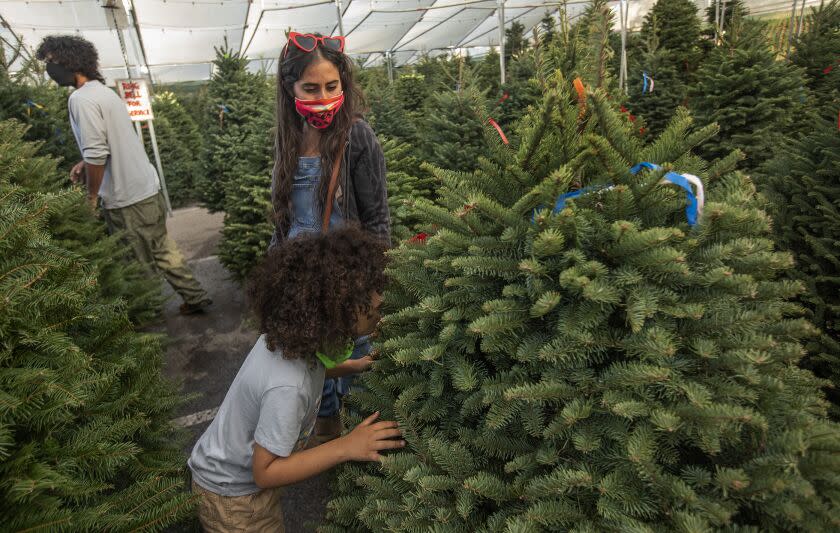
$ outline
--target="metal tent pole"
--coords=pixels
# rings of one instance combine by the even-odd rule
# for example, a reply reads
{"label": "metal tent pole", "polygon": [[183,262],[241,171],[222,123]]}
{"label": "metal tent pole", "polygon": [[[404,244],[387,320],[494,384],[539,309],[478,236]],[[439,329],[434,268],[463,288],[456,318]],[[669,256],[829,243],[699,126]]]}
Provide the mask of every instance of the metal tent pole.
{"label": "metal tent pole", "polygon": [[789,25],[786,40],[786,48],[785,57],[788,58],[790,53],[791,40],[795,22],[796,18],[797,4],[799,0],[793,0],[791,11],[791,16],[789,21]]}
{"label": "metal tent pole", "polygon": [[345,34],[344,32],[343,19],[342,0],[335,0],[335,2],[337,13],[337,18],[340,35],[344,36]]}
{"label": "metal tent pole", "polygon": [[[120,30],[118,22],[115,13],[116,6],[111,5],[107,5],[103,8],[109,9],[111,13],[115,31],[116,31],[122,54],[124,60],[126,75],[129,80],[133,79],[129,64],[124,38]],[[143,144],[144,142],[144,138],[142,132],[141,126],[139,122],[134,122],[135,131]]]}
{"label": "metal tent pole", "polygon": [[804,17],[805,5],[806,1],[804,0],[802,2],[799,19],[797,25],[796,32],[796,36],[799,37],[803,29],[804,21]]}
{"label": "metal tent pole", "polygon": [[727,4],[727,0],[722,0],[722,3],[720,19],[720,33],[722,38],[725,31],[726,10]]}
{"label": "metal tent pole", "polygon": [[715,20],[714,24],[715,36],[715,44],[717,45],[719,41],[720,37],[720,0],[714,0],[715,4]]}
{"label": "metal tent pole", "polygon": [[626,83],[627,71],[626,42],[626,37],[627,21],[626,19],[624,5],[627,0],[619,0],[619,5],[621,40],[621,53],[620,64],[619,85],[619,89],[627,93]]}
{"label": "metal tent pole", "polygon": [[148,127],[157,169],[168,215],[172,217],[173,213],[166,185],[157,143],[153,120],[146,121]]}
{"label": "metal tent pole", "polygon": [[130,0],[130,8],[128,10],[124,0],[123,5],[125,11],[130,18],[130,22],[133,26],[137,39],[137,45],[135,48],[135,54],[138,48],[147,72],[146,73],[150,86],[154,90],[154,82],[146,53],[138,20],[136,8],[134,4],[134,0]]}
{"label": "metal tent pole", "polygon": [[505,27],[504,0],[497,0],[498,6],[497,12],[498,14],[499,36],[500,58],[500,81],[503,86],[506,82],[506,76],[505,69],[506,71],[505,58]]}

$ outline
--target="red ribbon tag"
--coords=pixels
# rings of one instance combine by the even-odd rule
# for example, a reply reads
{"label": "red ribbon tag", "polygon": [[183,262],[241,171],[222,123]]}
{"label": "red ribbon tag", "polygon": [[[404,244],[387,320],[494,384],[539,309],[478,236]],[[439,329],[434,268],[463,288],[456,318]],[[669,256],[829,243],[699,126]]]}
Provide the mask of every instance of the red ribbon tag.
{"label": "red ribbon tag", "polygon": [[573,82],[573,85],[578,96],[579,103],[582,105],[586,102],[585,88],[581,78],[577,77]]}
{"label": "red ribbon tag", "polygon": [[507,138],[502,130],[496,121],[492,118],[488,118],[488,122],[496,129],[505,145],[509,145],[509,142]]}
{"label": "red ribbon tag", "polygon": [[408,242],[413,243],[424,244],[428,236],[428,234],[421,232],[412,237],[408,240]]}

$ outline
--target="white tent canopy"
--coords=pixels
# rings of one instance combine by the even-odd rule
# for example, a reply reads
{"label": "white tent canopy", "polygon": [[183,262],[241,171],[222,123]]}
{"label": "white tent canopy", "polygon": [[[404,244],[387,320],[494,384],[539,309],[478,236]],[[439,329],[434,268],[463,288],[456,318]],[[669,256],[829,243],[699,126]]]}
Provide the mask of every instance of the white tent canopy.
{"label": "white tent canopy", "polygon": [[[149,73],[155,83],[208,79],[212,74],[213,49],[224,44],[250,58],[251,68],[272,70],[286,39],[287,30],[338,34],[342,25],[347,39],[347,53],[374,65],[390,53],[396,64],[410,63],[425,53],[460,49],[478,55],[499,44],[498,15],[499,4],[503,2],[506,27],[517,21],[530,31],[547,13],[555,13],[563,3],[572,18],[584,9],[589,0],[570,0],[566,2],[531,0],[281,0],[0,0],[0,35],[6,47],[22,41],[30,54],[43,37],[52,34],[78,34],[94,43],[99,52],[102,72],[108,80]],[[748,0],[747,4],[755,14],[790,10],[790,0]],[[629,28],[637,28],[655,0],[629,0]],[[699,9],[704,9],[710,0],[697,0]],[[807,0],[808,5],[818,4],[820,0]],[[618,1],[609,3],[617,11]]]}

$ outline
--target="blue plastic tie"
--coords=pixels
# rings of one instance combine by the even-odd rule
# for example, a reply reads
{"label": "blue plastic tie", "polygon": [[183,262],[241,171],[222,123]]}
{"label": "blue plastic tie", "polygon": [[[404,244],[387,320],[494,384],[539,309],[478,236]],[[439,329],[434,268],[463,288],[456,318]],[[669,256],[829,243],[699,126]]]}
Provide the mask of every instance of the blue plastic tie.
{"label": "blue plastic tie", "polygon": [[643,72],[643,87],[642,94],[646,94],[648,92],[653,92],[654,88],[654,79],[645,72]]}
{"label": "blue plastic tie", "polygon": [[[673,171],[669,171],[662,178],[682,188],[686,191],[687,204],[686,209],[686,216],[689,226],[696,226],[698,218],[698,201],[691,184],[686,177]],[[661,166],[648,162],[643,162],[631,167],[630,172],[635,175],[643,168],[653,170],[661,170]]]}
{"label": "blue plastic tie", "polygon": [[[691,183],[686,177],[673,171],[669,171],[662,177],[667,181],[684,189],[686,193],[687,203],[685,211],[688,224],[693,227],[697,224],[699,212],[698,200]],[[601,185],[597,186],[590,186],[566,193],[559,196],[551,213],[556,214],[563,210],[566,206],[567,201],[589,193],[612,188],[612,185]],[[661,170],[661,166],[648,162],[641,162],[631,168],[630,172],[634,175],[643,169],[656,170]],[[536,221],[536,213],[542,206],[535,208],[532,215],[532,222]]]}

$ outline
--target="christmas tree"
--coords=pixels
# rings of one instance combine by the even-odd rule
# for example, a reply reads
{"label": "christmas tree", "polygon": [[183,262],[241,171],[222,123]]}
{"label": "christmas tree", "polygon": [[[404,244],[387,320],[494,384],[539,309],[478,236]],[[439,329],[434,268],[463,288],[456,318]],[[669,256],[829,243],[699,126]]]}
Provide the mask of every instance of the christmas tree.
{"label": "christmas tree", "polygon": [[[224,210],[226,183],[237,177],[261,173],[271,158],[271,139],[259,118],[273,107],[271,85],[262,73],[250,73],[247,69],[248,60],[226,47],[216,49],[215,70],[208,87],[207,134],[208,139],[204,173],[198,185],[204,203],[212,211]],[[255,135],[264,143],[254,140]]]}
{"label": "christmas tree", "polygon": [[219,257],[222,264],[238,278],[244,278],[264,255],[270,242],[274,224],[271,219],[273,211],[270,195],[272,161],[269,157],[269,147],[273,140],[271,133],[274,127],[274,105],[270,102],[266,102],[251,123],[247,125],[248,132],[242,139],[238,151],[246,157],[233,167],[234,171],[225,184],[225,215],[221,241],[219,245]]}
{"label": "christmas tree", "polygon": [[611,44],[611,38],[615,17],[606,0],[592,0],[583,13],[580,20],[575,26],[577,37],[580,41],[579,49],[581,53],[578,65],[580,71],[576,73],[588,87],[602,88],[609,90],[615,80],[615,75],[611,68],[612,60],[615,54]]}
{"label": "christmas tree", "polygon": [[724,156],[737,147],[746,153],[745,168],[757,169],[783,144],[803,129],[808,105],[808,95],[801,69],[775,58],[765,37],[761,22],[742,20],[733,25],[723,44],[712,51],[698,71],[697,82],[690,90],[690,104],[699,122],[705,124],[717,123],[721,126],[719,135],[703,147],[704,154],[710,159]]}
{"label": "christmas tree", "polygon": [[648,37],[647,48],[640,55],[638,63],[630,71],[636,74],[628,80],[628,99],[627,104],[632,112],[643,118],[647,129],[651,134],[657,135],[664,130],[672,118],[678,107],[685,105],[688,92],[687,80],[689,76],[675,59],[674,52],[661,48],[656,33],[652,31]]}
{"label": "christmas tree", "polygon": [[556,21],[552,15],[547,11],[539,23],[539,46],[544,47],[548,46],[557,38]]}
{"label": "christmas tree", "polygon": [[659,0],[645,17],[640,37],[645,46],[631,63],[628,85],[628,106],[632,112],[644,119],[646,129],[652,134],[657,135],[663,131],[679,106],[686,105],[688,88],[694,81],[694,73],[702,55],[699,45],[701,30],[696,5],[689,0]]}
{"label": "christmas tree", "polygon": [[[836,122],[836,107],[812,124],[812,131],[799,141],[792,141],[767,164],[762,173],[767,177],[762,181],[775,222],[774,227],[781,247],[793,253],[798,267],[790,272],[791,277],[802,282],[808,290],[800,297],[810,313],[810,317],[822,334],[807,344],[810,357],[806,364],[819,375],[830,378],[835,386],[828,394],[834,403],[834,417],[840,416],[840,226],[837,222],[840,218],[840,143]],[[840,77],[835,78],[840,87]]]}
{"label": "christmas tree", "polygon": [[261,174],[241,176],[229,182],[227,188],[224,224],[218,252],[221,263],[239,279],[244,279],[266,252],[270,243],[274,227],[271,217],[273,211],[270,194],[271,177],[270,170]]}
{"label": "christmas tree", "polygon": [[495,48],[491,48],[488,52],[476,66],[473,76],[474,83],[477,89],[485,92],[492,97],[494,95],[501,96],[500,83],[500,58],[498,52]]}
{"label": "christmas tree", "polygon": [[598,87],[610,91],[614,88],[615,78],[613,70],[615,54],[611,44],[613,34],[611,30],[614,20],[614,15],[604,0],[594,0],[581,15],[577,23],[572,24],[564,7],[559,10],[558,36],[551,44],[541,51],[537,77],[544,80],[558,70],[564,73],[570,78],[580,78],[586,87]]}
{"label": "christmas tree", "polygon": [[[137,261],[131,248],[117,235],[111,236],[97,213],[88,206],[87,202],[81,200],[74,204],[63,203],[51,210],[48,219],[48,229],[56,244],[80,256],[98,272],[96,289],[103,298],[111,300],[122,299],[128,314],[134,324],[145,324],[159,316],[163,302],[160,279],[145,266]],[[39,156],[46,151],[40,143],[19,143],[30,136],[26,127],[14,121],[4,121],[0,130],[0,168],[15,168],[18,159],[24,159],[38,171],[7,174],[6,180],[27,192],[57,194],[67,189],[70,184],[66,171],[57,169],[58,162],[52,158]]]}
{"label": "christmas tree", "polygon": [[[795,365],[804,351],[797,340],[815,330],[789,301],[802,287],[777,276],[792,265],[790,255],[773,251],[769,222],[747,177],[732,171],[738,152],[710,165],[690,153],[717,128],[693,128],[691,118],[682,110],[658,140],[644,145],[599,92],[588,95],[584,113],[568,81],[558,78],[546,91],[546,103],[527,118],[529,126],[516,148],[494,142],[471,174],[433,169],[442,184],[438,203],[417,202],[424,220],[440,228],[423,243],[407,243],[392,252],[380,357],[350,400],[361,413],[380,411],[383,419],[398,419],[408,446],[377,464],[347,464],[340,469],[324,532],[353,531],[825,531],[838,529],[839,426],[827,420],[817,378]],[[666,170],[696,174],[705,185],[705,204],[698,215],[681,187],[661,183]],[[659,163],[663,169],[629,171],[639,162]],[[575,189],[579,195],[556,207],[558,197]]]}
{"label": "christmas tree", "polygon": [[515,137],[515,125],[530,106],[538,103],[542,96],[541,89],[537,76],[538,70],[537,66],[542,52],[554,40],[541,42],[540,47],[529,48],[525,47],[506,62],[506,79],[499,89],[499,94],[488,94],[488,101],[492,117],[511,137]]}
{"label": "christmas tree", "polygon": [[476,107],[483,97],[473,89],[464,91],[444,91],[433,94],[428,100],[418,124],[418,151],[423,160],[445,168],[455,170],[468,171],[475,168],[479,154],[485,150],[482,121],[476,113]]}
{"label": "christmas tree", "polygon": [[[15,119],[29,126],[25,133],[26,140],[39,142],[41,154],[55,157],[62,170],[68,170],[79,161],[81,157],[69,125],[67,106],[68,91],[45,79],[43,64],[30,57],[23,47],[7,48],[0,41],[0,120]],[[22,62],[22,67],[15,73],[10,72],[11,65],[18,60]]]}
{"label": "christmas tree", "polygon": [[505,31],[505,38],[504,49],[506,65],[509,65],[512,60],[525,52],[529,47],[529,43],[525,36],[525,27],[521,22],[514,20]]}
{"label": "christmas tree", "polygon": [[832,102],[836,97],[838,89],[837,77],[832,78],[832,73],[840,68],[840,1],[832,0],[829,4],[821,3],[819,7],[811,11],[804,26],[806,29],[795,42],[795,50],[791,57],[793,63],[804,69],[807,82],[816,98],[818,105],[824,106]]}
{"label": "christmas tree", "polygon": [[[157,140],[169,198],[173,207],[181,207],[196,198],[195,183],[200,178],[202,170],[201,161],[195,156],[204,152],[203,141],[196,124],[179,102],[175,94],[169,91],[164,91],[155,95],[153,100],[154,122]],[[146,146],[150,160],[154,161],[151,143],[147,141]]]}
{"label": "christmas tree", "polygon": [[370,105],[370,111],[366,117],[374,131],[381,136],[406,142],[414,142],[416,135],[416,120],[418,115],[418,111],[410,112],[405,103],[397,93],[396,84],[376,88],[372,91],[366,92],[366,96]]}
{"label": "christmas tree", "polygon": [[644,18],[641,34],[643,41],[649,42],[655,39],[657,43],[657,49],[661,49],[667,57],[667,63],[680,73],[689,73],[693,71],[700,59],[701,53],[699,46],[700,35],[701,31],[696,4],[690,0],[658,0]]}
{"label": "christmas tree", "polygon": [[730,22],[734,22],[738,19],[743,19],[749,15],[749,10],[743,0],[717,0],[709,5],[706,10],[706,20],[709,25],[714,26],[717,20],[722,21],[725,32],[728,30]]}
{"label": "christmas tree", "polygon": [[403,108],[409,113],[419,113],[422,109],[424,103],[430,94],[429,85],[424,74],[412,73],[400,75],[394,82],[393,87],[395,98],[401,103]]}
{"label": "christmas tree", "polygon": [[27,191],[11,183],[32,182],[34,174],[51,171],[55,163],[33,155],[32,145],[19,141],[20,126],[0,123],[1,166],[0,181],[0,347],[0,380],[3,384],[0,428],[0,531],[159,531],[189,515],[194,499],[185,489],[185,458],[172,438],[169,419],[179,397],[161,377],[162,353],[160,338],[134,332],[122,303],[105,298],[99,293],[97,272],[83,257],[60,246],[50,235],[51,218],[85,201],[81,192],[44,193]]}
{"label": "christmas tree", "polygon": [[416,212],[414,206],[419,199],[432,200],[434,196],[434,180],[428,172],[420,168],[420,162],[412,153],[411,145],[391,139],[383,139],[382,146],[388,172],[387,177],[387,192],[391,224],[392,241],[395,243],[415,237],[422,229],[419,216]]}

